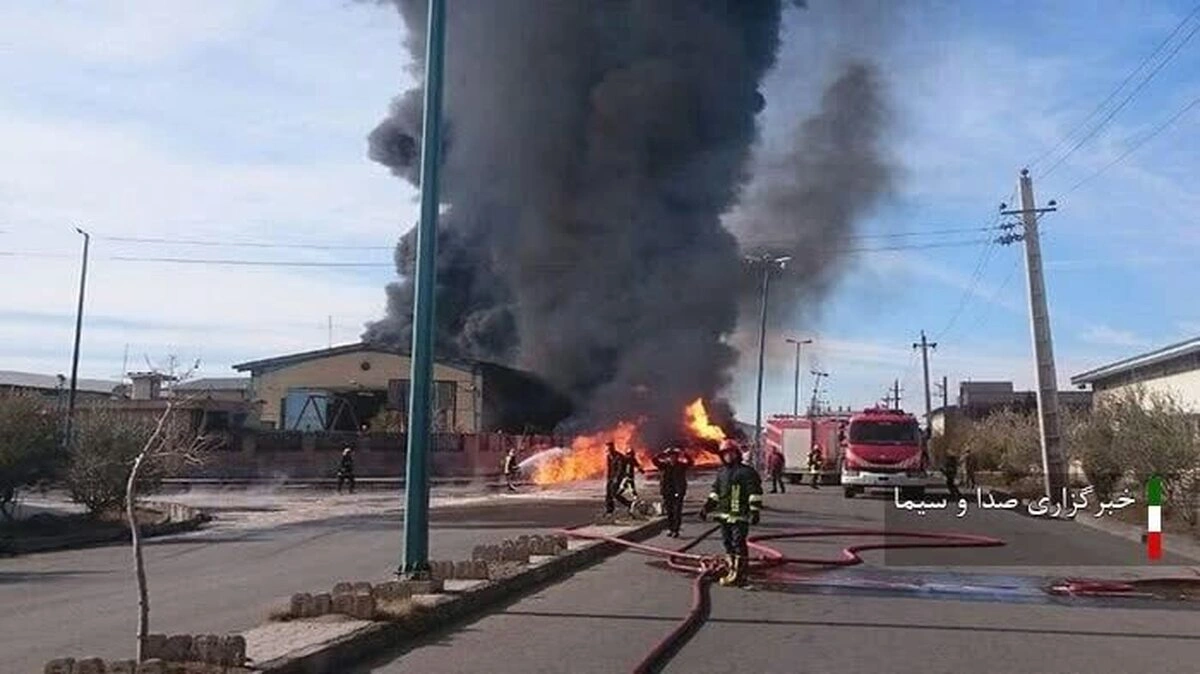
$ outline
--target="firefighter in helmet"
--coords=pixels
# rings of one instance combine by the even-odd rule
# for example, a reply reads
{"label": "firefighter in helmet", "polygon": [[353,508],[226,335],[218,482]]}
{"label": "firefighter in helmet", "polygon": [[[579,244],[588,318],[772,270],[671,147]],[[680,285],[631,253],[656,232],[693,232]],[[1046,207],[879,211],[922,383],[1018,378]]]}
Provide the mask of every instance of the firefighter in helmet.
{"label": "firefighter in helmet", "polygon": [[720,523],[724,547],[727,554],[728,573],[718,581],[723,585],[745,585],[748,568],[748,548],[747,539],[750,525],[759,524],[763,495],[761,477],[755,469],[743,462],[740,448],[733,441],[725,440],[720,447],[722,465],[718,472],[711,491],[700,513],[701,520],[713,513]]}

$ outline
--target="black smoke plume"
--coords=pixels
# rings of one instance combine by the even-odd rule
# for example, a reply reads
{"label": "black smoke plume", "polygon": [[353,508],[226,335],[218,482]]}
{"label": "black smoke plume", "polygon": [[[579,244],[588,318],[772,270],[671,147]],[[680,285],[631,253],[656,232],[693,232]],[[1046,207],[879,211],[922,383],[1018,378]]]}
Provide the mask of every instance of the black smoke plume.
{"label": "black smoke plume", "polygon": [[[444,151],[441,199],[448,207],[440,219],[437,296],[437,348],[440,354],[501,362],[537,372],[575,402],[575,428],[606,426],[620,419],[645,418],[650,442],[673,435],[687,403],[699,396],[713,401],[725,386],[737,355],[727,341],[735,329],[745,278],[738,241],[721,223],[747,179],[747,162],[757,134],[755,119],[765,104],[759,85],[776,58],[782,10],[781,0],[623,0],[548,2],[544,0],[454,0],[447,3]],[[417,87],[396,98],[389,115],[370,135],[370,156],[415,185],[420,143],[422,91]],[[364,339],[406,349],[411,337],[413,242],[411,231],[395,252],[401,280],[388,287],[388,317],[368,326]],[[425,0],[393,0],[408,28],[406,43],[417,74],[423,72]]]}

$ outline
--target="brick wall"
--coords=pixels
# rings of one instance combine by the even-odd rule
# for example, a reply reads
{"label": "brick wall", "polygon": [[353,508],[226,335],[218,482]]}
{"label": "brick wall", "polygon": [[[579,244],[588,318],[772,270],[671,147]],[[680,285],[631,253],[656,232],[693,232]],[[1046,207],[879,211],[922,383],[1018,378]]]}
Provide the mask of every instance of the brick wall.
{"label": "brick wall", "polygon": [[[355,477],[400,477],[404,475],[407,437],[402,434],[379,434],[272,432],[244,431],[226,436],[228,441],[222,447],[211,452],[203,465],[189,471],[186,477],[222,478],[303,479],[335,477],[342,449],[347,446],[355,447]],[[520,437],[506,434],[436,434],[430,458],[433,477],[487,477],[500,475],[504,455],[510,446],[519,446]],[[520,457],[554,444],[553,438],[539,436],[526,439],[527,450]]]}

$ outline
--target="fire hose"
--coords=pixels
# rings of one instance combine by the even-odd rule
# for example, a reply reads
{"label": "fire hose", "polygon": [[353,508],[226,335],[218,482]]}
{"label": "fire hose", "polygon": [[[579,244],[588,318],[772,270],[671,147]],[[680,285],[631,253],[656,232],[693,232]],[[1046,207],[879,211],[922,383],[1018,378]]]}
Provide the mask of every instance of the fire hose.
{"label": "fire hose", "polygon": [[[985,536],[963,534],[851,529],[821,529],[817,530],[796,530],[749,536],[747,546],[763,556],[750,560],[750,570],[770,568],[790,564],[802,564],[831,567],[851,566],[864,563],[859,553],[871,550],[916,548],[993,547],[1006,545],[1003,540]],[[727,569],[724,559],[687,552],[720,528],[714,525],[683,546],[674,550],[630,541],[614,536],[567,529],[562,532],[576,538],[609,542],[637,552],[663,558],[671,569],[695,574],[693,585],[693,601],[688,613],[672,631],[663,637],[633,670],[634,674],[647,674],[660,671],[706,620],[710,609],[709,589],[713,578]],[[788,557],[760,541],[831,537],[897,537],[919,539],[911,542],[880,542],[846,546],[838,558],[818,558]]]}

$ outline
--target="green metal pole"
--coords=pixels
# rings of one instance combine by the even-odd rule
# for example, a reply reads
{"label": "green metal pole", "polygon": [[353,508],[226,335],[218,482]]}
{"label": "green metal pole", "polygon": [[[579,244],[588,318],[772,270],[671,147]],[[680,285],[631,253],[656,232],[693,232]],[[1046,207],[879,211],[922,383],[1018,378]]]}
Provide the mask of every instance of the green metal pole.
{"label": "green metal pole", "polygon": [[436,242],[439,205],[439,175],[445,11],[444,0],[429,0],[420,177],[420,219],[417,226],[417,252],[414,280],[414,300],[406,468],[406,495],[404,519],[404,546],[400,574],[412,578],[421,578],[428,574],[428,527],[429,491],[428,458],[431,441],[431,412],[434,351]]}

